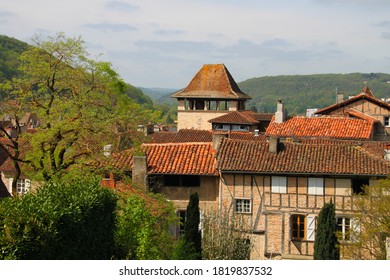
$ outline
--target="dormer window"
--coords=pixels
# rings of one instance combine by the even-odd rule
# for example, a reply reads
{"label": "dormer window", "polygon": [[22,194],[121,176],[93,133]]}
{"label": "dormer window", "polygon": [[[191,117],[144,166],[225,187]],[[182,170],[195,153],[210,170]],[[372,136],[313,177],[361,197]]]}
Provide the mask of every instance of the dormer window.
{"label": "dormer window", "polygon": [[386,127],[390,127],[390,117],[389,116],[385,116],[384,119],[384,126]]}

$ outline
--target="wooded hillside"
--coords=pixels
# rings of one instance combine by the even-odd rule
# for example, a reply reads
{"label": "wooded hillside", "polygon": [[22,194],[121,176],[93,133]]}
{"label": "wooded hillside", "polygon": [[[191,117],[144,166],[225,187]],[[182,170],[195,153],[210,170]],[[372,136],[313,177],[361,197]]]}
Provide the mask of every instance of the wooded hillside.
{"label": "wooded hillside", "polygon": [[241,90],[252,97],[248,104],[248,108],[252,108],[256,105],[258,112],[274,112],[276,109],[276,103],[278,99],[282,99],[289,114],[305,114],[307,108],[323,108],[336,102],[336,91],[343,92],[346,99],[348,96],[358,94],[365,85],[366,82],[377,98],[390,97],[390,75],[382,73],[371,73],[367,74],[361,73],[352,73],[350,74],[326,74],[304,75],[270,76],[249,79],[238,84]]}

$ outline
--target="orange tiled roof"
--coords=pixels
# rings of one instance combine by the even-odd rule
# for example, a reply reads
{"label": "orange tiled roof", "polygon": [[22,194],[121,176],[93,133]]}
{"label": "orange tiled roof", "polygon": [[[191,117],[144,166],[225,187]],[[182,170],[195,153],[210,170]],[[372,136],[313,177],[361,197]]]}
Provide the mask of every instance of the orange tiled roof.
{"label": "orange tiled roof", "polygon": [[201,68],[191,81],[187,87],[180,91],[172,95],[172,97],[177,98],[187,97],[194,98],[203,98],[226,99],[250,99],[251,97],[241,91],[231,75],[227,69],[224,64],[206,64]]}
{"label": "orange tiled roof", "polygon": [[350,139],[370,140],[373,130],[373,126],[374,122],[361,119],[348,118],[342,117],[305,117],[297,116],[289,119],[282,123],[275,123],[274,119],[272,120],[265,133],[266,136],[295,137],[322,137],[327,138]]}
{"label": "orange tiled roof", "polygon": [[[168,143],[163,144],[142,144],[141,149],[145,154],[147,158],[148,172],[150,174],[175,174],[198,175],[217,175],[216,171],[215,152],[212,148],[211,143]],[[127,150],[122,152],[113,154],[111,156],[106,162],[101,162],[99,167],[108,166],[122,170],[131,170],[133,165],[133,150]]]}
{"label": "orange tiled roof", "polygon": [[207,122],[213,123],[238,124],[257,124],[261,121],[265,120],[266,121],[270,121],[272,118],[273,114],[263,113],[262,114],[251,111],[233,111],[219,117],[211,119]]}
{"label": "orange tiled roof", "polygon": [[[220,130],[214,131],[208,130],[186,129],[182,129],[177,132],[171,133],[171,135],[165,139],[159,136],[155,137],[154,138],[152,134],[153,139],[151,143],[179,143],[202,142],[212,142],[213,134],[226,134],[228,138],[234,139],[238,139],[256,141],[266,141],[266,138],[264,134],[260,133],[259,136],[255,136],[253,132],[226,131]],[[158,134],[162,132],[158,132],[154,134]],[[158,141],[162,139],[162,141]]]}
{"label": "orange tiled roof", "polygon": [[277,154],[268,152],[268,142],[239,141],[230,139],[225,139],[222,143],[217,155],[218,169],[224,172],[246,172],[292,174],[353,175],[382,176],[386,176],[390,174],[390,162],[384,159],[372,150],[368,150],[363,146],[346,143],[342,145],[287,143],[279,144],[283,146]]}

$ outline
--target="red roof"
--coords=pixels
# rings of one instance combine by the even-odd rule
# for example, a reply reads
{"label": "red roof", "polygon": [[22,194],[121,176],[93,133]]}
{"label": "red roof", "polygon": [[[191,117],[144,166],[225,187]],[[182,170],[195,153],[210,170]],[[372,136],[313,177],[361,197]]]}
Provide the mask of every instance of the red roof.
{"label": "red roof", "polygon": [[[373,150],[368,150],[363,146],[345,143],[337,145],[331,144],[312,144],[290,143],[282,143],[279,153],[272,153],[268,151],[268,142],[239,141],[230,139],[225,139],[222,143],[217,155],[218,169],[224,172],[244,172],[290,174],[307,174],[352,175],[383,176],[390,175],[390,162],[384,159]],[[382,149],[382,156],[385,151]]]}
{"label": "red roof", "polygon": [[[217,175],[216,171],[215,152],[212,148],[211,143],[172,143],[168,144],[142,144],[141,149],[145,154],[147,158],[148,172],[150,174],[171,174],[194,175]],[[126,150],[126,151],[112,154],[108,160],[100,163],[100,167],[108,166],[123,170],[132,170],[133,162],[133,150]]]}
{"label": "red roof", "polygon": [[374,123],[373,121],[352,118],[340,117],[330,117],[326,116],[322,117],[305,117],[297,116],[289,119],[282,123],[275,123],[274,119],[272,120],[265,133],[266,136],[293,137],[322,137],[327,138],[350,139],[356,139],[367,140],[371,139]]}
{"label": "red roof", "polygon": [[234,111],[226,114],[222,116],[212,119],[211,119],[207,122],[214,123],[235,124],[247,124],[252,125],[257,124],[261,121],[270,121],[272,118],[273,114],[263,113],[258,113],[251,111]]}
{"label": "red roof", "polygon": [[224,64],[205,64],[198,72],[191,81],[187,87],[180,91],[172,95],[172,97],[179,98],[189,97],[192,98],[202,98],[225,99],[250,99],[251,97],[241,91],[231,75],[227,69]]}

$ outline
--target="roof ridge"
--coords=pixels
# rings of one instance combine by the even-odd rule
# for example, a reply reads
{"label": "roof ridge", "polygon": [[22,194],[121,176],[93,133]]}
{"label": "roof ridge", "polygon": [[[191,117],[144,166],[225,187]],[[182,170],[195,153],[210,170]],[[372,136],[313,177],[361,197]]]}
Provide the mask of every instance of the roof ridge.
{"label": "roof ridge", "polygon": [[187,145],[202,145],[206,144],[211,145],[211,143],[209,142],[171,142],[167,143],[143,143],[142,146],[170,146]]}

